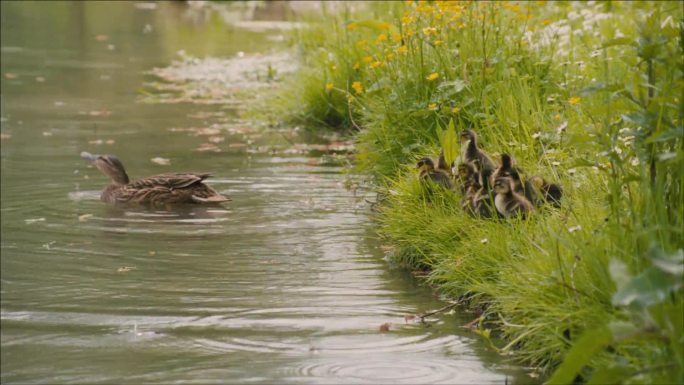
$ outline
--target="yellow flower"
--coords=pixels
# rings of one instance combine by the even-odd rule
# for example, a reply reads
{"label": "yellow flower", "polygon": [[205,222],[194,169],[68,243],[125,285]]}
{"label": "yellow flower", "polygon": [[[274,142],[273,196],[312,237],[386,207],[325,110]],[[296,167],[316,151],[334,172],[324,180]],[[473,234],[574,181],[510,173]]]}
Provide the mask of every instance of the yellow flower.
{"label": "yellow flower", "polygon": [[353,22],[347,25],[347,29],[351,31],[357,28],[358,24]]}
{"label": "yellow flower", "polygon": [[438,110],[438,106],[437,103],[430,103],[428,106],[428,108],[429,110],[434,111]]}
{"label": "yellow flower", "polygon": [[415,17],[411,16],[413,15],[405,14],[401,19],[402,26],[403,25],[408,25],[414,22],[415,21]]}
{"label": "yellow flower", "polygon": [[395,56],[395,54],[393,53],[389,53],[386,55],[386,59],[389,61],[393,60]]}
{"label": "yellow flower", "polygon": [[554,117],[555,120],[559,121],[561,119],[561,115],[560,114],[556,114]]}
{"label": "yellow flower", "polygon": [[354,70],[358,70],[360,68],[360,64],[357,62],[355,62],[352,67]]}
{"label": "yellow flower", "polygon": [[424,34],[427,36],[431,35],[436,35],[437,33],[437,28],[433,27],[427,27],[422,29],[423,34]]}
{"label": "yellow flower", "polygon": [[356,42],[356,45],[358,48],[362,48],[366,46],[367,45],[367,41],[365,40],[360,40]]}
{"label": "yellow flower", "polygon": [[354,90],[356,94],[360,94],[363,92],[363,88],[360,82],[359,81],[355,81],[354,83],[353,81],[352,87]]}
{"label": "yellow flower", "polygon": [[551,20],[547,19],[546,19],[542,21],[542,24],[545,26],[549,25],[553,22]]}
{"label": "yellow flower", "polygon": [[377,44],[379,44],[385,41],[387,41],[387,35],[385,34],[380,34],[377,38],[375,42]]}
{"label": "yellow flower", "polygon": [[376,61],[374,62],[370,65],[371,66],[369,67],[374,69],[379,67],[383,65],[383,62],[380,61]]}
{"label": "yellow flower", "polygon": [[334,87],[333,83],[328,83],[325,85],[325,89],[327,93],[328,92],[332,91]]}
{"label": "yellow flower", "polygon": [[436,46],[441,46],[439,45],[443,44],[443,40],[436,40],[432,43]]}
{"label": "yellow flower", "polygon": [[574,96],[568,99],[568,103],[571,105],[575,105],[578,104],[581,100],[581,98],[577,96]]}
{"label": "yellow flower", "polygon": [[460,113],[460,108],[458,107],[453,107],[451,111],[452,113],[457,114],[459,111]]}
{"label": "yellow flower", "polygon": [[432,81],[437,79],[439,78],[439,74],[436,72],[429,74],[426,78],[428,81]]}
{"label": "yellow flower", "polygon": [[367,64],[373,61],[373,57],[371,56],[367,56],[363,58],[362,57],[362,61]]}
{"label": "yellow flower", "polygon": [[396,47],[396,52],[403,55],[407,54],[408,50],[406,45],[403,45],[397,48]]}
{"label": "yellow flower", "polygon": [[396,32],[392,34],[392,40],[396,43],[401,43],[402,39],[401,34]]}

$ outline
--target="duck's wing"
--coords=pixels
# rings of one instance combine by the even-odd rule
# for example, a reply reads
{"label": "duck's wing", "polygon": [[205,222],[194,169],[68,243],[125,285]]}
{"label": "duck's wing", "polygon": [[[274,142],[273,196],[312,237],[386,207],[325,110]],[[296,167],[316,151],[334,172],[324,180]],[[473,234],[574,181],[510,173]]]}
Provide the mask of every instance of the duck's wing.
{"label": "duck's wing", "polygon": [[207,173],[168,173],[166,174],[161,174],[136,180],[128,184],[127,187],[133,189],[152,189],[160,187],[166,188],[172,190],[186,188],[200,183],[211,175]]}

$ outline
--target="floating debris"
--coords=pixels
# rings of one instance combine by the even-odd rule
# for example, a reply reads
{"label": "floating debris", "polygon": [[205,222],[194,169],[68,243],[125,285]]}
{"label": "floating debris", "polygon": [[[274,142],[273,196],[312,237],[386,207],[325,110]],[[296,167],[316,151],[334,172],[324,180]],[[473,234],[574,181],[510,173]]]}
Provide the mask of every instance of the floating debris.
{"label": "floating debris", "polygon": [[379,331],[383,333],[385,332],[389,332],[391,327],[391,323],[385,323],[381,325],[380,324]]}
{"label": "floating debris", "polygon": [[135,267],[129,266],[122,266],[117,269],[117,272],[122,273],[128,272],[134,269],[135,269]]}
{"label": "floating debris", "polygon": [[160,165],[165,165],[163,166],[170,165],[170,159],[166,158],[159,157],[155,157],[150,159],[151,162]]}
{"label": "floating debris", "polygon": [[83,214],[78,217],[79,222],[88,222],[89,219],[93,217],[93,214]]}

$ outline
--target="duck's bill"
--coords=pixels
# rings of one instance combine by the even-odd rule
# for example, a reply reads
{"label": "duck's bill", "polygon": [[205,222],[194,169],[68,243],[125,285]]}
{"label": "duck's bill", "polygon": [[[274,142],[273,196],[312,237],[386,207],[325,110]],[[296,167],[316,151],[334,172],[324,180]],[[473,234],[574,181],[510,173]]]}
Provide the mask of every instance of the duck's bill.
{"label": "duck's bill", "polygon": [[80,157],[85,160],[93,162],[94,161],[100,156],[98,155],[94,155],[88,152],[83,151],[83,152],[80,153]]}

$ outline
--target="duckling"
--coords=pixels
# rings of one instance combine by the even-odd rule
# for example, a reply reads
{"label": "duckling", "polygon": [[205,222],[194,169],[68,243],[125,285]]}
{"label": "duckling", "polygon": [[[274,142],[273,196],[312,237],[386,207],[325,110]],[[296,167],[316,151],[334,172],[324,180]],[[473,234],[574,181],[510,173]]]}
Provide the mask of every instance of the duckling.
{"label": "duckling", "polygon": [[165,207],[178,204],[215,204],[232,200],[222,195],[203,183],[204,179],[208,178],[211,174],[201,173],[171,173],[152,176],[131,181],[130,180],[121,161],[115,155],[94,155],[87,152],[82,152],[80,157],[91,162],[102,172],[111,178],[111,183],[102,190],[101,200],[108,203],[117,204],[130,204],[157,207]]}
{"label": "duckling", "polygon": [[460,135],[462,147],[462,158],[464,162],[472,162],[477,167],[477,171],[488,170],[493,170],[497,167],[492,160],[485,152],[478,148],[477,135],[473,130],[465,130]]}
{"label": "duckling", "polygon": [[473,185],[477,183],[478,177],[476,168],[473,164],[469,163],[460,163],[457,168],[457,173],[456,178],[460,192],[464,195],[466,195],[466,192],[470,190]]}
{"label": "duckling", "polygon": [[491,177],[493,170],[486,169],[479,173],[478,172],[479,179],[478,184],[479,188],[473,197],[472,202],[472,208],[475,213],[481,217],[486,218],[490,218],[498,215],[494,203],[495,196],[493,193],[491,185]]}
{"label": "duckling", "polygon": [[514,191],[523,194],[528,201],[536,205],[540,200],[540,196],[532,183],[528,180],[523,181],[524,171],[516,165],[515,160],[508,154],[505,153],[501,155],[501,165],[492,173],[492,180],[495,180],[500,177],[508,177],[512,178],[514,185]]}
{"label": "duckling", "polygon": [[549,203],[555,207],[560,207],[560,202],[562,195],[563,191],[561,186],[557,184],[547,182],[543,177],[534,175],[527,180],[536,190],[537,194],[542,197],[544,203]]}
{"label": "duckling", "polygon": [[424,157],[419,160],[417,164],[417,167],[420,171],[419,177],[421,181],[430,181],[447,189],[453,189],[453,183],[449,174],[445,170],[441,169],[436,169],[434,163],[432,159],[428,157]]}
{"label": "duckling", "polygon": [[535,211],[532,203],[523,196],[515,191],[515,183],[512,177],[497,177],[494,182],[494,191],[496,192],[495,201],[495,206],[499,214],[506,218],[518,215],[524,217]]}

